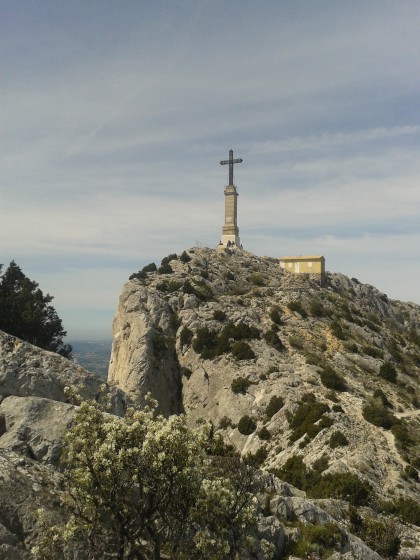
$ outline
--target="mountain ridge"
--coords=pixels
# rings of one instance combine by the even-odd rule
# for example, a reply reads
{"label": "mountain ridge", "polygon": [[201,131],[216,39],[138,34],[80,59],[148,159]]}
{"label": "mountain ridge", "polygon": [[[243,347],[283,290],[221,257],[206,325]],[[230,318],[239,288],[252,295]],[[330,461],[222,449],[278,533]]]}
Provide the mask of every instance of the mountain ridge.
{"label": "mountain ridge", "polygon": [[[374,287],[337,273],[327,273],[324,288],[312,278],[281,270],[277,259],[256,256],[244,251],[229,254],[193,247],[183,260],[172,255],[164,259],[166,273],[140,271],[123,288],[113,326],[114,338],[108,381],[118,385],[139,403],[149,390],[167,414],[185,410],[193,421],[210,420],[218,431],[244,455],[259,453],[262,448],[267,454],[261,466],[280,470],[294,455],[302,455],[306,467],[310,468],[327,452],[329,465],[324,473],[355,472],[380,491],[398,496],[397,488],[414,499],[418,491],[416,482],[406,472],[417,473],[419,413],[419,346],[420,306],[391,299]],[[306,427],[292,428],[303,408],[302,398],[306,396],[328,409]],[[283,407],[268,419],[265,410],[274,395],[283,398]],[[332,448],[329,443],[334,432],[341,432],[349,443]],[[259,332],[254,336],[235,333],[233,327],[243,324]],[[256,428],[239,431],[238,426],[243,416],[249,416]],[[249,347],[255,357],[248,358],[233,353]],[[242,388],[234,389],[235,380],[242,380]],[[386,429],[371,422],[388,424]]]}

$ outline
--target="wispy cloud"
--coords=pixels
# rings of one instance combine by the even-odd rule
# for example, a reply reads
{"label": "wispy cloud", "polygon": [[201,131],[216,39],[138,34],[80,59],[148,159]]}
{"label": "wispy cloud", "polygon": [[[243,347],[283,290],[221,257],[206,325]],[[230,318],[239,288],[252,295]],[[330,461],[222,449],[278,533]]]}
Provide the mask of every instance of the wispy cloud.
{"label": "wispy cloud", "polygon": [[[59,0],[47,10],[40,4],[2,6],[5,33],[2,66],[3,105],[0,160],[2,172],[0,238],[2,263],[13,258],[51,292],[77,332],[76,309],[92,309],[90,325],[103,325],[102,307],[111,317],[123,278],[148,262],[201,241],[217,244],[223,220],[223,190],[227,172],[217,164],[232,147],[245,162],[234,172],[239,191],[239,225],[244,246],[258,254],[323,252],[331,269],[378,280],[382,262],[395,262],[395,272],[386,276],[388,294],[420,300],[420,293],[411,280],[420,259],[418,238],[420,123],[418,117],[419,4],[374,1],[346,5],[327,0],[321,7],[308,0],[300,3],[268,2],[264,10],[254,2],[185,2],[181,4],[113,3],[68,4]],[[412,272],[401,274],[399,263]]]}

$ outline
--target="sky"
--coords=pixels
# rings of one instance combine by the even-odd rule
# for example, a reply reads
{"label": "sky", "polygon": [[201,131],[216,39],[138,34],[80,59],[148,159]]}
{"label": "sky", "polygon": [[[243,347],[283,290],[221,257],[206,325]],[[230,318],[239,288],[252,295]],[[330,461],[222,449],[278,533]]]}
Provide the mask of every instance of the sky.
{"label": "sky", "polygon": [[224,220],[224,187],[227,182],[227,167],[218,165],[231,148],[244,162],[235,166],[235,181],[238,191],[238,222],[243,248],[259,256],[323,254],[329,271],[339,272],[373,285],[392,298],[420,303],[420,2],[416,0],[260,0],[152,0],[39,0],[0,0],[0,262],[6,265],[13,260],[50,295],[70,340],[110,338],[113,317],[124,281],[146,264],[199,244],[216,247]]}

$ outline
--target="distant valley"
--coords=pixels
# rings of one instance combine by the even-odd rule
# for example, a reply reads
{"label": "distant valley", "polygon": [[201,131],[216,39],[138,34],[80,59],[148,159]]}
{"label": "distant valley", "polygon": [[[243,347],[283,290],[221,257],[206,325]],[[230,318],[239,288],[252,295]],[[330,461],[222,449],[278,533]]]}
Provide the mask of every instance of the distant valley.
{"label": "distant valley", "polygon": [[111,340],[101,340],[99,341],[73,341],[69,343],[73,346],[73,351],[72,353],[74,362],[91,372],[97,374],[105,379],[107,378],[112,342]]}

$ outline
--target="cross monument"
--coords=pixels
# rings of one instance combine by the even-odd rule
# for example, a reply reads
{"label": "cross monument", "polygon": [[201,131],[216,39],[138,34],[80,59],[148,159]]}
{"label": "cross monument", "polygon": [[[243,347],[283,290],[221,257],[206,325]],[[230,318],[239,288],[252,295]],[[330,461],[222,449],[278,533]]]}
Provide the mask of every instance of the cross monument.
{"label": "cross monument", "polygon": [[221,239],[217,248],[218,250],[222,251],[226,248],[234,250],[241,249],[241,245],[239,235],[239,229],[237,225],[237,200],[238,194],[236,188],[233,183],[233,168],[234,164],[243,162],[242,158],[233,159],[233,150],[229,150],[229,159],[220,161],[220,165],[229,165],[229,183],[225,188],[224,192],[225,198],[225,222],[222,231]]}

